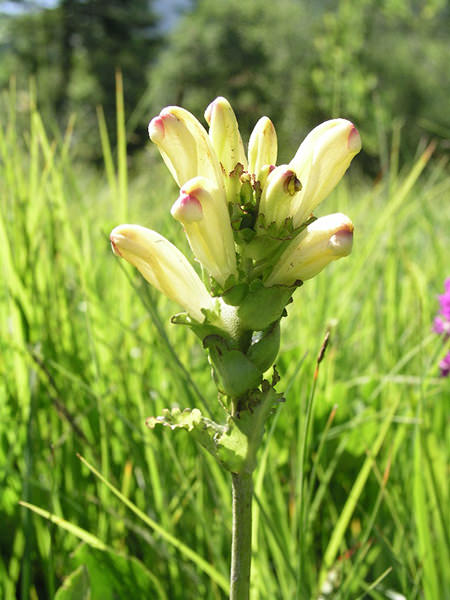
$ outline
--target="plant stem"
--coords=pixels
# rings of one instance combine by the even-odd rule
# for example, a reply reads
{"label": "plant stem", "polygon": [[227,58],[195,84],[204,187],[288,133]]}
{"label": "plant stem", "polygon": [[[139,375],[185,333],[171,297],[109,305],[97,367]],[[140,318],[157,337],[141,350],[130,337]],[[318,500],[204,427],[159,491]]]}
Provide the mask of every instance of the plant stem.
{"label": "plant stem", "polygon": [[238,474],[232,473],[232,516],[233,520],[232,531],[232,548],[231,567],[230,590],[230,600],[248,600],[249,596],[250,582],[251,554],[252,510],[252,504],[253,482],[251,473],[244,473]]}

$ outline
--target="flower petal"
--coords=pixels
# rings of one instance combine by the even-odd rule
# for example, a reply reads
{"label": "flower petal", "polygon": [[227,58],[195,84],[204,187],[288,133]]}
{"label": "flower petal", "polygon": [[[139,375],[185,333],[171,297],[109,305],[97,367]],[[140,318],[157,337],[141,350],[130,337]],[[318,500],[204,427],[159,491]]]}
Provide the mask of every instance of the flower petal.
{"label": "flower petal", "polygon": [[234,112],[229,102],[223,97],[218,97],[208,106],[205,112],[205,119],[209,126],[209,136],[217,156],[227,175],[234,170],[239,162],[247,171],[247,161],[241,136],[239,130],[238,123]]}
{"label": "flower petal", "polygon": [[304,281],[315,276],[328,264],[334,260],[349,255],[352,249],[353,233],[353,225],[349,218],[339,212],[318,219],[312,223],[295,238],[284,252],[265,283],[266,287],[279,284],[286,285],[293,285],[298,280]]}
{"label": "flower petal", "polygon": [[333,190],[348,168],[352,159],[361,150],[361,141],[358,131],[352,123],[344,119],[334,119],[323,123],[311,131],[300,146],[296,154],[290,163],[290,167],[294,170],[301,182],[303,187],[297,196],[293,205],[294,217],[294,225],[298,226],[302,224],[321,201]]}
{"label": "flower petal", "polygon": [[223,204],[217,201],[211,189],[211,183],[206,178],[196,177],[185,184],[181,189],[180,195],[171,210],[172,215],[183,224],[189,243],[194,254],[199,261],[216,280],[222,287],[230,275],[237,275],[234,240],[229,215]]}
{"label": "flower petal", "polygon": [[176,302],[181,306],[197,321],[202,322],[205,318],[200,308],[213,309],[215,302],[191,265],[182,253],[165,238],[156,232],[138,225],[125,224],[117,227],[109,234],[114,253],[128,261],[138,269],[147,281],[172,300]]}
{"label": "flower petal", "polygon": [[258,180],[259,171],[266,165],[275,165],[277,160],[277,137],[275,128],[269,118],[264,116],[256,124],[251,134],[248,147],[248,153],[249,165],[248,170],[255,175]]}
{"label": "flower petal", "polygon": [[292,216],[291,207],[293,198],[297,192],[301,189],[301,184],[294,171],[287,165],[280,165],[272,170],[268,176],[260,198],[259,213],[263,215],[266,227],[275,222],[280,228],[288,217]]}
{"label": "flower petal", "polygon": [[153,118],[148,127],[150,138],[157,146],[167,166],[180,187],[195,176],[203,176],[216,183],[217,188],[222,191],[225,203],[223,180],[221,167],[207,132],[201,124],[189,111],[177,106],[170,106],[163,109],[158,117]]}

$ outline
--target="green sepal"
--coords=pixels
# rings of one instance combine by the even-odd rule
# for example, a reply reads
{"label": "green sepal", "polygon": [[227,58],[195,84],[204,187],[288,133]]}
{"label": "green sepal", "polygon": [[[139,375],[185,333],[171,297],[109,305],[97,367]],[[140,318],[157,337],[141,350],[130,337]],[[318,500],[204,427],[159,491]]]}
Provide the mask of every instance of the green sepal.
{"label": "green sepal", "polygon": [[[247,216],[241,220],[241,229],[235,232],[234,235],[235,243],[241,248],[252,242],[256,235],[256,233],[252,227],[253,223],[253,220],[251,216],[247,217]],[[240,254],[242,255],[245,253],[241,252]]]}
{"label": "green sepal", "polygon": [[243,300],[248,292],[249,287],[247,283],[241,283],[229,289],[224,293],[222,297],[224,302],[232,306],[238,306]]}
{"label": "green sepal", "polygon": [[225,303],[220,299],[217,300],[214,310],[202,309],[201,310],[205,317],[204,323],[200,323],[192,318],[186,313],[179,313],[171,317],[171,323],[185,325],[190,327],[202,341],[209,336],[219,336],[225,339],[231,344],[239,344],[240,339],[242,332],[237,314],[237,309],[231,305]]}
{"label": "green sepal", "polygon": [[309,224],[317,219],[313,216],[296,228],[294,226],[292,217],[286,218],[282,225],[278,226],[275,222],[266,222],[265,214],[259,213],[255,225],[255,235],[239,248],[242,258],[250,258],[254,260],[258,263],[264,265],[264,268],[259,270],[259,275],[271,272],[272,268],[289,245]]}
{"label": "green sepal", "polygon": [[217,386],[220,392],[232,397],[238,397],[255,388],[260,384],[262,377],[262,371],[255,366],[247,357],[243,352],[234,348],[230,348],[225,339],[219,336],[211,335],[205,338],[203,342],[205,348],[209,349],[209,357],[215,373]]}
{"label": "green sepal", "polygon": [[239,204],[240,199],[241,183],[240,178],[244,171],[244,167],[241,163],[237,163],[235,167],[231,172],[226,174],[225,180],[226,184],[227,200],[230,207],[234,204]]}
{"label": "green sepal", "polygon": [[[256,209],[253,203],[241,204],[238,202],[229,205],[230,213],[230,219],[236,242],[239,243],[240,239],[241,231],[246,230],[250,230],[245,233],[244,238],[249,240],[255,233],[253,230],[255,225],[257,216]],[[249,233],[253,231],[253,234]]]}
{"label": "green sepal", "polygon": [[210,315],[205,319],[204,323],[199,323],[191,318],[187,313],[177,313],[171,317],[171,323],[179,325],[185,325],[191,328],[201,340],[211,335],[215,335],[226,336],[221,322],[212,311],[207,311]]}
{"label": "green sepal", "polygon": [[241,183],[240,198],[240,202],[241,206],[249,207],[253,205],[254,201],[253,193],[252,180],[251,175],[247,173],[243,173],[240,178]]}
{"label": "green sepal", "polygon": [[297,286],[290,287],[278,285],[266,288],[260,280],[254,280],[250,285],[247,295],[240,304],[237,311],[237,315],[241,323],[241,328],[253,331],[263,331],[273,323],[281,318],[284,310]]}

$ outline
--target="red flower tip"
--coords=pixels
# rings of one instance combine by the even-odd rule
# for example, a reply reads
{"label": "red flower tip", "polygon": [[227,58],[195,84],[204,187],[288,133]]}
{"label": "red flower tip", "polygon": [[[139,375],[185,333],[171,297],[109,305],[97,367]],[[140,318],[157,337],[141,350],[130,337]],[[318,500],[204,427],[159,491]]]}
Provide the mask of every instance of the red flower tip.
{"label": "red flower tip", "polygon": [[348,136],[347,145],[350,152],[359,152],[361,148],[361,140],[360,135],[356,127],[351,123],[350,131]]}

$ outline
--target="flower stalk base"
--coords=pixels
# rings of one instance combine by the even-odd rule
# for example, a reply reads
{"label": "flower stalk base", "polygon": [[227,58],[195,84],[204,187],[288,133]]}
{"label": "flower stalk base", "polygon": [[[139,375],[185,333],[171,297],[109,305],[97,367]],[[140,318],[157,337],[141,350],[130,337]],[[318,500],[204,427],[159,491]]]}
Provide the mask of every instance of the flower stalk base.
{"label": "flower stalk base", "polygon": [[232,516],[233,520],[232,529],[232,549],[231,566],[230,589],[230,600],[248,600],[249,596],[250,582],[251,554],[252,522],[252,501],[253,485],[252,474],[244,472],[239,474],[232,473]]}

